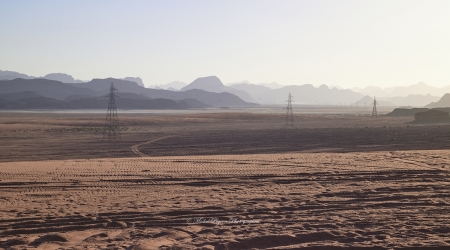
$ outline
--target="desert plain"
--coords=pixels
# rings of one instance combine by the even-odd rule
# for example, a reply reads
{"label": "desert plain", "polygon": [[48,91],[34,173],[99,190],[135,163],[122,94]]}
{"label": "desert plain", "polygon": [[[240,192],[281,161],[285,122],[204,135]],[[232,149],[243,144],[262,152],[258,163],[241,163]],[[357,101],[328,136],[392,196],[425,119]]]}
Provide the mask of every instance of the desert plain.
{"label": "desert plain", "polygon": [[450,124],[420,124],[413,121],[414,117],[372,117],[366,112],[305,112],[294,115],[296,129],[283,129],[283,112],[261,112],[257,110],[221,110],[205,112],[170,113],[120,112],[121,140],[112,143],[101,139],[105,113],[98,112],[0,112],[0,248],[7,249],[356,249],[450,249],[450,181]]}

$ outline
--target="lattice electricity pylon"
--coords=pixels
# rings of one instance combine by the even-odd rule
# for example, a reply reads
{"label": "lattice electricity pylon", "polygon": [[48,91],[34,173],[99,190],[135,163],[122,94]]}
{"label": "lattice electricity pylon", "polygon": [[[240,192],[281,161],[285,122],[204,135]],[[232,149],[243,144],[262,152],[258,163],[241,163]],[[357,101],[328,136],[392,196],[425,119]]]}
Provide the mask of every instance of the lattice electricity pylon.
{"label": "lattice electricity pylon", "polygon": [[286,113],[285,118],[284,128],[286,129],[291,128],[295,128],[294,121],[292,105],[292,97],[290,93],[289,92],[287,103],[288,101],[287,109]]}
{"label": "lattice electricity pylon", "polygon": [[120,140],[121,138],[120,129],[117,111],[116,109],[115,98],[117,96],[115,92],[117,90],[114,86],[112,82],[110,88],[110,93],[105,97],[109,97],[109,101],[107,113],[106,117],[105,128],[103,136],[103,140],[108,139],[106,140],[113,141]]}
{"label": "lattice electricity pylon", "polygon": [[377,117],[377,106],[376,108],[377,103],[376,99],[374,96],[373,108],[372,113],[372,117]]}

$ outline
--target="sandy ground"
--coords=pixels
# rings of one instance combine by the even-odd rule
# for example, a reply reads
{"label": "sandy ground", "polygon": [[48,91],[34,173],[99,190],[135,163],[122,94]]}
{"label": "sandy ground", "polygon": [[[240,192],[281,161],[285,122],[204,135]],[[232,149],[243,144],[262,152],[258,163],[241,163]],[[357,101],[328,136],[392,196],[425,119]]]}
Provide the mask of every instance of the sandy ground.
{"label": "sandy ground", "polygon": [[43,249],[259,249],[341,249],[328,247],[372,247],[369,249],[391,249],[395,248],[416,249],[432,246],[450,247],[450,230],[449,151],[398,151],[371,153],[304,153],[225,156],[148,157],[133,158],[0,163],[0,185],[2,192],[0,203],[0,246],[31,247]]}
{"label": "sandy ground", "polygon": [[302,114],[295,117],[297,129],[283,130],[282,114],[234,113],[154,115],[142,114],[124,114],[119,117],[123,127],[122,140],[116,143],[102,141],[103,114],[0,113],[0,248],[9,249],[308,249],[450,249],[450,192],[449,188],[450,152],[450,128],[448,124],[414,124],[411,118],[372,118],[358,114]]}
{"label": "sandy ground", "polygon": [[[296,130],[283,130],[283,114],[229,113],[156,115],[142,114],[119,114],[122,130],[122,140],[116,143],[102,142],[102,131],[104,124],[104,114],[16,113],[0,113],[0,162],[39,160],[83,159],[133,157],[137,154],[130,149],[137,145],[142,153],[149,156],[242,154],[300,152],[349,152],[362,151],[450,149],[450,124],[414,124],[412,117],[400,118],[384,117],[372,118],[365,115],[343,114],[339,115],[303,114],[295,116]],[[146,143],[161,138],[167,138],[153,143]]]}

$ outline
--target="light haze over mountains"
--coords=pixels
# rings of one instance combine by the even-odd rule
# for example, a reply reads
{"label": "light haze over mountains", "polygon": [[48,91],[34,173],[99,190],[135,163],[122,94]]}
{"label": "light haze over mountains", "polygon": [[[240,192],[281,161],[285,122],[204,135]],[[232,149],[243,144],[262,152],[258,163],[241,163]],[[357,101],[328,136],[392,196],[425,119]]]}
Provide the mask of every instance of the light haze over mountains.
{"label": "light haze over mountains", "polygon": [[427,84],[421,81],[413,85],[407,86],[397,86],[385,88],[370,86],[363,88],[351,88],[353,91],[368,95],[376,96],[381,97],[388,97],[403,96],[414,95],[429,94],[435,96],[441,96],[445,93],[450,92],[450,85],[442,87],[434,87]]}
{"label": "light haze over mountains", "polygon": [[[363,88],[346,89],[335,85],[328,86],[324,84],[317,87],[309,84],[284,86],[277,83],[265,83],[255,84],[245,81],[225,84],[216,76],[198,77],[189,84],[177,80],[166,84],[154,85],[147,88],[140,77],[127,77],[120,79],[110,79],[118,84],[116,88],[125,93],[132,93],[150,98],[174,99],[178,100],[189,99],[191,104],[198,108],[204,107],[237,106],[241,105],[245,106],[249,103],[266,105],[279,104],[285,104],[287,94],[291,93],[294,97],[295,104],[320,105],[361,105],[373,102],[373,97],[376,97],[380,106],[408,106],[421,107],[438,101],[446,93],[450,93],[450,86],[440,87],[434,87],[422,82],[406,86],[400,86],[385,88],[371,86]],[[74,101],[75,97],[93,98],[106,93],[109,87],[110,82],[99,79],[88,81],[76,80],[73,76],[63,73],[53,73],[40,77],[30,76],[26,74],[12,71],[0,71],[0,80],[12,80],[18,78],[32,80],[46,79],[64,83],[77,89],[67,90],[68,94],[72,95],[70,101]],[[43,96],[62,100],[68,96],[61,99],[60,93],[47,95],[41,92],[37,86],[33,88],[20,89],[16,91],[32,91]],[[237,103],[233,103],[225,97],[223,103],[221,99],[215,101],[210,97],[213,93],[220,94],[226,93],[236,99]],[[79,93],[79,88],[92,90],[95,92]],[[48,89],[49,93],[53,93],[55,89]],[[131,82],[136,84],[123,84],[123,82]],[[6,87],[2,92],[6,91],[11,87]],[[184,107],[189,108],[189,104]]]}

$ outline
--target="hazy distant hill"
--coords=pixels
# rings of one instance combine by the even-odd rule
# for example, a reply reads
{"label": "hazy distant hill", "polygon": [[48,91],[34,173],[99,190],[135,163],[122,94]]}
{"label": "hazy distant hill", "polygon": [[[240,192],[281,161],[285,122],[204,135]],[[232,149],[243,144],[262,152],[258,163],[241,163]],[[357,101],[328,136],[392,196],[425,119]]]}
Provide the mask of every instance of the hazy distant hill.
{"label": "hazy distant hill", "polygon": [[235,82],[226,84],[224,85],[231,87],[233,85],[245,84],[261,86],[267,87],[272,89],[276,89],[281,88],[286,86],[284,85],[282,85],[275,82],[269,83],[263,83],[253,84],[248,81],[245,80],[240,82]]}
{"label": "hazy distant hill", "polygon": [[205,90],[205,91],[218,93],[227,92],[235,95],[239,97],[243,100],[247,102],[255,102],[255,101],[251,96],[250,94],[242,90],[238,90],[233,88],[228,87],[223,84],[218,77],[214,76],[207,76],[209,77],[204,77],[198,78],[188,85],[182,88],[180,91],[183,91],[195,89]]}
{"label": "hazy distant hill", "polygon": [[450,91],[450,86],[440,87],[442,88],[430,86],[423,82],[419,82],[419,83],[408,86],[399,86],[384,88],[371,86],[360,89],[358,88],[352,88],[352,90],[365,95],[375,96],[380,98],[385,97],[406,97],[410,95],[426,95],[430,94],[432,96],[441,96],[446,93]]}
{"label": "hazy distant hill", "polygon": [[199,89],[211,92],[224,92],[223,89],[225,87],[218,77],[214,76],[209,76],[207,77],[201,77],[196,79],[191,83],[181,89],[181,91],[189,90],[194,89]]}
{"label": "hazy distant hill", "polygon": [[182,82],[178,81],[175,81],[165,84],[150,86],[150,88],[159,89],[172,90],[176,91],[180,90],[184,87],[187,86],[187,83]]}
{"label": "hazy distant hill", "polygon": [[382,100],[385,100],[390,102],[397,106],[410,106],[421,107],[426,105],[432,102],[436,102],[441,98],[438,96],[433,96],[429,94],[425,95],[409,95],[405,97],[398,96],[396,97],[383,98]]}
{"label": "hazy distant hill", "polygon": [[276,89],[281,88],[286,86],[284,85],[282,85],[275,82],[271,82],[273,83],[258,83],[258,85],[260,85],[274,89]]}
{"label": "hazy distant hill", "polygon": [[448,86],[441,88],[430,86],[423,82],[419,82],[419,83],[410,86],[400,87],[395,87],[389,94],[389,96],[405,96],[410,95],[425,94],[429,94],[435,96],[442,96],[442,95],[450,90],[450,86]]}
{"label": "hazy distant hill", "polygon": [[[63,101],[42,96],[34,92],[19,92],[21,93],[0,94],[0,109],[107,109],[109,99],[104,96],[97,97],[75,96],[76,95],[70,96]],[[209,106],[196,100],[190,99],[179,100],[179,101],[157,98],[159,99],[151,99],[145,96],[132,93],[121,93],[116,99],[116,104],[119,109],[176,109],[199,108],[204,108]]]}
{"label": "hazy distant hill", "polygon": [[349,104],[357,101],[363,97],[363,95],[347,89],[343,90],[335,88],[329,88],[325,85],[316,88],[312,84],[299,85],[301,86],[295,85],[287,86],[277,89],[272,89],[270,90],[253,85],[234,85],[234,87],[245,87],[246,90],[254,96],[258,103],[265,104],[285,104],[289,93],[290,92],[293,98],[295,104],[306,104],[313,105],[318,104],[323,105],[325,104],[330,105]]}
{"label": "hazy distant hill", "polygon": [[361,94],[352,91],[347,89],[342,90],[335,88],[329,88],[325,85],[321,85],[320,87],[316,88],[311,85],[303,85],[299,86],[290,86],[284,87],[278,90],[279,94],[284,93],[285,99],[286,101],[287,97],[287,92],[291,92],[292,95],[294,95],[296,103],[315,104],[348,104],[356,101],[363,97]]}
{"label": "hazy distant hill", "polygon": [[[68,74],[64,73],[52,73],[48,74],[43,77],[35,77],[20,73],[12,71],[4,71],[0,70],[0,80],[12,80],[17,78],[28,79],[42,78],[50,80],[58,81],[64,83],[83,83],[87,81],[78,80],[74,79],[74,77]],[[140,86],[144,87],[143,80],[139,77],[126,77],[120,80],[123,80],[135,82]]]}
{"label": "hazy distant hill", "polygon": [[197,100],[213,107],[254,107],[259,106],[258,104],[245,102],[237,96],[227,92],[219,93],[208,92],[203,90],[198,89],[194,89],[185,91],[175,91],[152,89],[146,89],[148,90],[144,93],[151,98],[158,98],[156,97],[171,99],[176,100],[180,100],[188,98]]}
{"label": "hazy distant hill", "polygon": [[444,94],[437,102],[433,102],[425,106],[427,108],[431,108],[446,107],[450,107],[450,94],[448,93]]}
{"label": "hazy distant hill", "polygon": [[387,97],[390,91],[389,89],[385,89],[377,86],[367,86],[369,87],[361,88],[353,88],[351,89],[352,91],[360,93],[364,95],[375,96],[380,98],[381,97]]}
{"label": "hazy distant hill", "polygon": [[215,93],[202,90],[174,91],[146,88],[139,86],[134,82],[127,81],[110,78],[106,79],[94,79],[90,82],[73,85],[74,86],[79,86],[87,88],[90,88],[96,92],[96,95],[103,95],[108,93],[111,82],[114,82],[114,86],[118,89],[119,92],[125,92],[130,93],[143,94],[151,98],[160,98],[176,100],[182,100],[187,98],[191,99],[195,99],[209,106],[216,107],[228,106],[229,107],[250,107],[257,106],[257,104],[248,103],[244,101],[237,96],[229,93]]}
{"label": "hazy distant hill", "polygon": [[330,88],[326,85],[322,85],[318,87],[309,84],[301,85],[295,85],[285,86],[277,89],[273,89],[262,85],[246,83],[239,83],[228,86],[232,88],[245,91],[251,95],[259,104],[285,104],[289,92],[293,95],[296,104],[308,104],[312,105],[317,104],[323,105],[325,104],[330,105],[349,104],[357,101],[363,97],[363,95],[347,89]]}
{"label": "hazy distant hill", "polygon": [[72,76],[64,73],[52,73],[44,76],[43,78],[51,80],[59,81],[65,83],[83,83],[84,81],[79,80],[75,80]]}
{"label": "hazy distant hill", "polygon": [[241,90],[246,92],[250,94],[253,99],[260,103],[261,103],[260,98],[267,95],[270,95],[270,92],[274,90],[270,88],[265,86],[255,84],[245,83],[240,83],[236,84],[228,86],[237,90]]}
{"label": "hazy distant hill", "polygon": [[[56,81],[39,78],[40,79],[20,79],[0,81],[0,95],[5,94],[9,94],[27,92],[33,92],[40,97],[51,98],[66,102],[76,101],[82,99],[94,99],[100,96],[105,96],[109,91],[111,81],[119,91],[118,92],[119,96],[123,94],[122,98],[126,97],[133,100],[145,98],[158,99],[168,99],[180,104],[178,108],[183,108],[190,107],[194,108],[217,107],[227,106],[228,107],[254,107],[258,104],[248,103],[231,93],[214,93],[201,90],[174,91],[150,89],[139,86],[134,82],[110,78],[108,79],[95,79],[89,82],[85,83],[68,84]],[[91,105],[98,105],[99,101],[90,100]],[[160,108],[157,104],[152,103],[148,101],[149,105]],[[170,103],[166,103],[171,107],[177,107]]]}
{"label": "hazy distant hill", "polygon": [[[433,101],[435,101],[439,99],[439,97],[434,96],[427,94],[429,95],[411,95],[404,97],[400,96],[394,97],[387,97],[381,98],[377,97],[376,96],[378,105],[383,106],[402,106],[421,107]],[[365,96],[365,97],[358,101],[360,105],[364,105],[364,103],[372,105],[373,101],[373,97],[371,96]]]}
{"label": "hazy distant hill", "polygon": [[77,83],[84,82],[80,80],[76,80],[70,75],[62,73],[54,73],[48,74],[43,77],[35,77],[20,73],[12,71],[1,71],[0,69],[0,80],[13,80],[18,78],[25,79],[45,78],[44,79],[59,81],[65,83]]}
{"label": "hazy distant hill", "polygon": [[12,80],[6,80],[0,81],[0,94],[13,93],[28,92],[32,91],[44,97],[52,98],[62,100],[71,95],[95,95],[94,91],[88,88],[84,88],[76,87],[57,81],[39,78],[33,79],[24,79],[19,78]]}
{"label": "hazy distant hill", "polygon": [[145,87],[145,86],[141,78],[139,77],[126,77],[124,78],[123,79],[123,80],[135,82],[140,86]]}
{"label": "hazy distant hill", "polygon": [[34,77],[24,74],[12,71],[4,71],[0,70],[0,80],[12,80],[17,78],[28,79],[33,79]]}
{"label": "hazy distant hill", "polygon": [[102,95],[108,93],[112,82],[119,92],[130,93],[135,93],[139,94],[143,93],[145,87],[139,86],[136,82],[119,79],[111,78],[106,79],[92,79],[91,81],[82,83],[72,84],[68,84],[71,86],[81,88],[87,88],[95,91],[96,95]]}
{"label": "hazy distant hill", "polygon": [[[373,105],[374,99],[371,97],[367,95],[365,96],[357,102],[356,103],[352,103],[352,105],[357,105],[360,107],[366,106],[368,107],[372,107]],[[377,106],[388,106],[392,107],[393,106],[398,106],[388,101],[383,101],[378,98],[377,99]]]}

